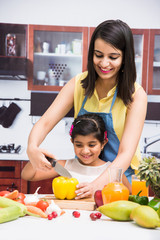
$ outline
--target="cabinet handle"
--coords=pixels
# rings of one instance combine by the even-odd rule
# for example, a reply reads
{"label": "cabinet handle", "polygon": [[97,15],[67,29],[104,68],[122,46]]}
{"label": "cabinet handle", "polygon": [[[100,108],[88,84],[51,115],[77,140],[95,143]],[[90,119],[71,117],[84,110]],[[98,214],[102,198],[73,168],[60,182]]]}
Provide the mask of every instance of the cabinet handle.
{"label": "cabinet handle", "polygon": [[9,185],[6,190],[8,191],[12,191],[11,192],[19,188],[14,184],[16,183],[12,183],[10,187]]}

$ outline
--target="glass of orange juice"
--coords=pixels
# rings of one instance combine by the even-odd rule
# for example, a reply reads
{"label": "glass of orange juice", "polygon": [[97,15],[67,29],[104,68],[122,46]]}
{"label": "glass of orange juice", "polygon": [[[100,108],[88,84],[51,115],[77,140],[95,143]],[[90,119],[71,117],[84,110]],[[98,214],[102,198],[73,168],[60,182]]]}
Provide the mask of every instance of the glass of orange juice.
{"label": "glass of orange juice", "polygon": [[108,168],[109,182],[102,190],[102,194],[103,204],[105,204],[116,201],[121,200],[128,200],[129,195],[129,191],[127,187],[123,185],[122,180],[122,169],[118,168]]}
{"label": "glass of orange juice", "polygon": [[146,181],[142,180],[139,179],[136,175],[132,175],[132,195],[137,195],[139,191],[143,191],[138,195],[141,196],[147,196],[148,198],[148,187],[146,187]]}

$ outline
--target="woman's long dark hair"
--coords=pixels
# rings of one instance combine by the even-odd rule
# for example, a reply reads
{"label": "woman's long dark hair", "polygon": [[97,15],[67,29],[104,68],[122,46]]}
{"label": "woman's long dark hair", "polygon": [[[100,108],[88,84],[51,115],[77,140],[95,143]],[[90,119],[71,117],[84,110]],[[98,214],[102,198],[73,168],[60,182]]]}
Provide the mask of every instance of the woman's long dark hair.
{"label": "woman's long dark hair", "polygon": [[136,80],[136,74],[135,59],[134,48],[133,37],[132,32],[128,25],[120,20],[108,20],[104,22],[97,26],[97,27],[93,33],[90,44],[88,55],[88,74],[86,78],[82,80],[82,86],[85,90],[85,96],[91,97],[94,91],[95,87],[95,83],[98,77],[98,76],[94,68],[93,61],[94,48],[95,40],[99,38],[110,44],[116,48],[122,51],[123,55],[122,66],[119,72],[117,82],[117,87],[118,89],[117,96],[122,99],[126,106],[132,102],[132,95],[135,91],[134,84]]}

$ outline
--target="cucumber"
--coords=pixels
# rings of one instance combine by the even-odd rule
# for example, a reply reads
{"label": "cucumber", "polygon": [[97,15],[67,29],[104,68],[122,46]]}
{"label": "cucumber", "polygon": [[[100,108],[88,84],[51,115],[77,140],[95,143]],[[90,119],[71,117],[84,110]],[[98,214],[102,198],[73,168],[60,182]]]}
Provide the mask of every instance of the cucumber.
{"label": "cucumber", "polygon": [[27,211],[27,207],[23,204],[10,199],[4,197],[0,197],[0,207],[2,208],[11,207],[9,206],[14,206],[19,207],[21,211],[20,216],[22,216],[26,215]]}
{"label": "cucumber", "polygon": [[17,206],[9,206],[11,207],[6,207],[2,209],[0,209],[0,223],[2,223],[14,220],[20,217],[21,215],[21,208]]}

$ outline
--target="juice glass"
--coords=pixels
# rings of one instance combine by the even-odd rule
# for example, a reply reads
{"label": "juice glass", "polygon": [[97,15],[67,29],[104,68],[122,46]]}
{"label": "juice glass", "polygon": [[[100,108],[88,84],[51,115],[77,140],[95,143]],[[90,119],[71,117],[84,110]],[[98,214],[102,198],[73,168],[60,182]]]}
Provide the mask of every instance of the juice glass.
{"label": "juice glass", "polygon": [[114,201],[123,200],[128,200],[129,195],[129,191],[128,188],[123,185],[122,180],[122,169],[118,168],[108,168],[109,179],[109,183],[102,189],[102,194],[103,204],[106,204]]}
{"label": "juice glass", "polygon": [[142,192],[138,195],[141,196],[147,196],[148,198],[148,187],[146,187],[146,181],[142,180],[141,182],[140,180],[136,175],[132,175],[132,195],[137,195],[138,193],[138,192],[142,190]]}

